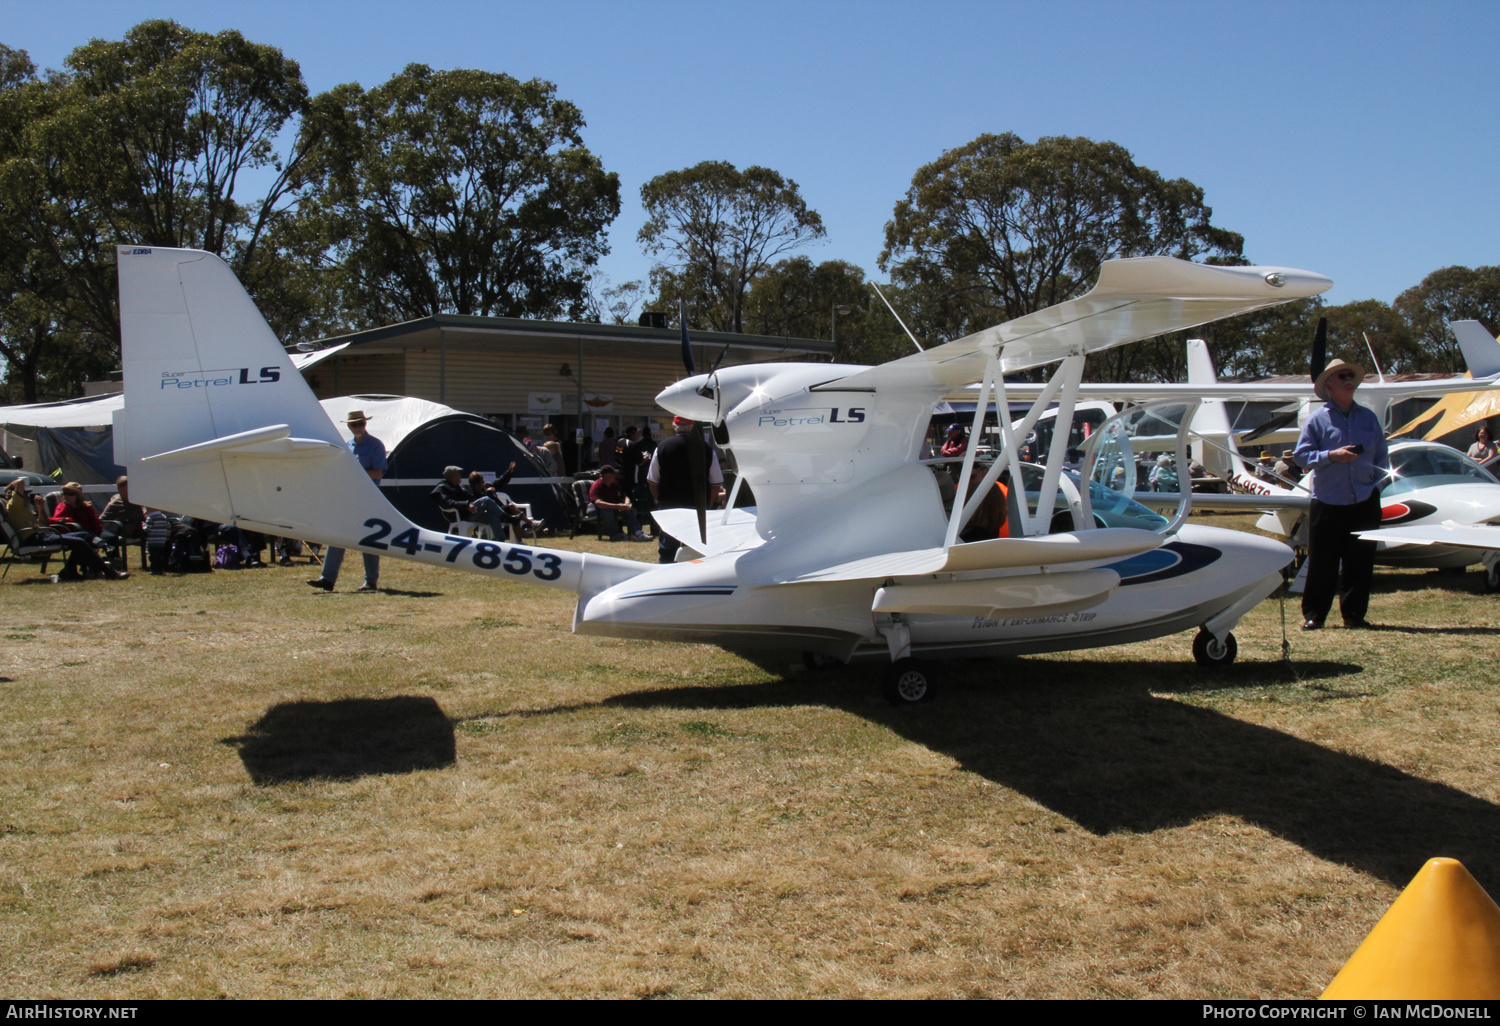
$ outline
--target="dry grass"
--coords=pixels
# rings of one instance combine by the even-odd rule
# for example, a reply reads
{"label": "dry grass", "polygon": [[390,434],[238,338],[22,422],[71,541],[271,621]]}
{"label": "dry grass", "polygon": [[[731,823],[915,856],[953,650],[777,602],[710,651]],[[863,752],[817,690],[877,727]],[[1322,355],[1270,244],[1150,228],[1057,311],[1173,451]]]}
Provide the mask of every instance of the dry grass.
{"label": "dry grass", "polygon": [[1390,630],[1293,636],[1293,667],[1281,663],[1278,605],[1267,602],[1240,626],[1241,663],[1215,677],[1191,665],[1187,635],[1125,648],[963,665],[936,704],[911,711],[886,707],[867,668],[816,675],[696,647],[573,637],[569,596],[387,561],[381,595],[336,594],[312,593],[303,567],[49,587],[18,566],[1,586],[0,714],[0,975],[12,997],[773,996],[1291,997],[1316,995],[1427,856],[1454,855],[1500,894],[1500,796],[1491,766],[1500,728],[1492,663],[1500,606],[1475,594],[1477,577],[1380,573],[1372,617]]}

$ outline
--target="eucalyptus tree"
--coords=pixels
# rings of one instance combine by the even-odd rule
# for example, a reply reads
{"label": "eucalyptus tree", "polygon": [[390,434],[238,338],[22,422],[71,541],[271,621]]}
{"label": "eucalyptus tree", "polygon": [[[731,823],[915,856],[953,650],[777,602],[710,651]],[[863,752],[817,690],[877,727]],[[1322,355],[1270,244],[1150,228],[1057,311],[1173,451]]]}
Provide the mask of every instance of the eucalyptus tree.
{"label": "eucalyptus tree", "polygon": [[776,258],[825,236],[821,218],[802,198],[798,184],[771,169],[752,165],[741,171],[726,161],[705,161],[692,167],[659,175],[641,187],[641,200],[648,219],[637,235],[647,255],[666,257],[650,271],[658,305],[671,307],[679,297],[687,302],[698,325],[711,330],[744,331],[746,297],[755,278],[767,270]]}
{"label": "eucalyptus tree", "polygon": [[1092,286],[1104,259],[1160,254],[1225,263],[1242,263],[1243,237],[1214,225],[1201,188],[1184,179],[1170,179],[1137,164],[1123,146],[1081,138],[1048,137],[1029,144],[1014,134],[985,134],[918,169],[887,225],[880,266],[920,296],[929,334],[953,338],[1078,296]]}
{"label": "eucalyptus tree", "polygon": [[[87,358],[60,361],[70,369],[44,387],[53,393],[76,390],[78,375],[117,365],[119,333],[113,250],[117,244],[202,248],[226,257],[254,292],[264,240],[292,208],[302,154],[281,155],[277,140],[306,108],[307,94],[298,66],[273,47],[251,43],[238,32],[200,33],[167,20],[142,22],[119,40],[94,40],[70,52],[62,72],[38,75],[22,53],[6,49],[0,78],[0,228],[8,251],[7,294],[5,337],[36,339],[44,318],[58,347],[67,338],[91,351]],[[43,388],[35,378],[21,387],[29,394]],[[40,375],[47,360],[39,359],[32,370]],[[7,359],[11,375],[23,363]]]}
{"label": "eucalyptus tree", "polygon": [[370,90],[348,83],[316,98],[303,134],[314,157],[313,184],[304,213],[306,230],[327,245],[332,278],[357,320],[367,324],[447,313],[527,317],[585,316],[589,309],[589,271],[607,251],[606,229],[619,212],[619,181],[582,142],[583,116],[575,104],[558,98],[552,83],[477,70],[438,71],[413,63],[384,84]]}
{"label": "eucalyptus tree", "polygon": [[1402,292],[1393,304],[1409,325],[1416,344],[1424,353],[1428,365],[1421,369],[1440,369],[1460,373],[1466,369],[1456,341],[1448,325],[1452,320],[1477,319],[1492,333],[1500,330],[1500,266],[1484,266],[1473,268],[1455,265],[1431,272],[1417,285]]}

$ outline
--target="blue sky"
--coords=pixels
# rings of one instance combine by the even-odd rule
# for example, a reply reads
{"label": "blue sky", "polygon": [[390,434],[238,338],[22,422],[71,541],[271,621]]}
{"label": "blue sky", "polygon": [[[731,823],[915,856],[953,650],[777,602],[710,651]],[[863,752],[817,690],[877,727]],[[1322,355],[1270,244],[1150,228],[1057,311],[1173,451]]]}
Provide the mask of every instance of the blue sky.
{"label": "blue sky", "polygon": [[552,81],[589,121],[584,140],[622,180],[623,206],[602,268],[615,284],[644,276],[650,264],[634,238],[642,220],[638,188],[652,176],[709,159],[769,166],[797,181],[828,229],[827,241],[806,251],[814,260],[846,259],[876,276],[885,223],[918,167],[985,132],[1084,136],[1118,142],[1145,166],[1203,187],[1217,225],[1243,233],[1251,260],[1311,269],[1334,278],[1331,302],[1393,298],[1438,267],[1495,264],[1500,195],[1491,178],[1500,156],[1500,93],[1489,51],[1500,34],[1500,3],[1422,3],[916,2],[584,0],[398,3],[261,0],[251,3],[56,0],[46,5],[6,0],[0,42],[28,51],[39,66],[60,67],[69,50],[92,37],[115,39],[146,18],[167,17],[204,32],[233,28],[296,59],[314,92],[348,81],[375,86],[411,62],[491,70]]}

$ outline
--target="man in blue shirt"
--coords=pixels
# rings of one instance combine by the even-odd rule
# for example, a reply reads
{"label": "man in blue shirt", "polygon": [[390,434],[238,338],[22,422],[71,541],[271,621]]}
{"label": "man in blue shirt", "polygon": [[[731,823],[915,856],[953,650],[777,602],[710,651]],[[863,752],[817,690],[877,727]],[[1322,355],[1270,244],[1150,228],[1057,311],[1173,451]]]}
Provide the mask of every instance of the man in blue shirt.
{"label": "man in blue shirt", "polygon": [[1354,402],[1354,394],[1366,371],[1361,366],[1334,359],[1316,379],[1313,391],[1326,402],[1303,427],[1293,461],[1314,473],[1309,524],[1308,571],[1302,605],[1305,630],[1321,629],[1337,592],[1345,627],[1365,628],[1376,545],[1357,538],[1355,532],[1379,528],[1381,520],[1380,487],[1390,470],[1384,430],[1376,414]]}
{"label": "man in blue shirt", "polygon": [[[372,480],[379,483],[387,467],[387,456],[384,444],[366,431],[367,419],[361,409],[349,413],[346,423],[353,436],[348,444],[351,451]],[[329,546],[325,552],[321,576],[307,581],[308,585],[326,591],[332,591],[336,583],[344,556],[345,549]],[[377,590],[379,571],[379,556],[362,552],[365,578],[358,592],[373,592]]]}

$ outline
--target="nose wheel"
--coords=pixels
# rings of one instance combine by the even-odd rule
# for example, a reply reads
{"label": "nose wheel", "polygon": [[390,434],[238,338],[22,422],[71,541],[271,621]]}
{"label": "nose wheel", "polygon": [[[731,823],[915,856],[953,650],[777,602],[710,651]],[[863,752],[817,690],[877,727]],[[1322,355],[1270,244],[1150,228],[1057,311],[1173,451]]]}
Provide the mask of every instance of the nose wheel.
{"label": "nose wheel", "polygon": [[930,701],[934,690],[933,664],[911,658],[902,658],[890,664],[886,671],[883,692],[887,700],[894,706],[907,706]]}
{"label": "nose wheel", "polygon": [[1192,648],[1194,659],[1201,666],[1208,668],[1216,668],[1230,665],[1237,657],[1237,641],[1232,633],[1226,634],[1223,642],[1218,641],[1209,631],[1202,630],[1195,637]]}

